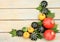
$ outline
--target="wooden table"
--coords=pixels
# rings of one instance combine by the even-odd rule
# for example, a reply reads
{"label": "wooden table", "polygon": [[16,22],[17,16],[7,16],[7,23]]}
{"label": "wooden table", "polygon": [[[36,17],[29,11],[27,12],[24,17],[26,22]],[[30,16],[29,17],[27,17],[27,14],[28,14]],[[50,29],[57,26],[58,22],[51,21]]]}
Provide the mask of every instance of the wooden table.
{"label": "wooden table", "polygon": [[[32,41],[29,39],[25,39],[21,37],[10,37],[12,36],[8,33],[6,32],[9,32],[13,29],[18,29],[16,30],[20,29],[25,26],[30,26],[30,24],[34,21],[39,21],[35,19],[39,19],[37,17],[39,13],[39,11],[35,9],[37,6],[38,8],[38,6],[42,0],[0,0],[0,42],[60,42],[60,33],[57,33],[56,36],[55,40],[51,41],[47,41],[44,39],[40,40],[39,38],[37,41]],[[60,31],[60,0],[47,0],[49,5],[48,6],[48,7],[51,11],[55,13],[55,18],[54,19],[57,24],[58,24],[58,28]]]}

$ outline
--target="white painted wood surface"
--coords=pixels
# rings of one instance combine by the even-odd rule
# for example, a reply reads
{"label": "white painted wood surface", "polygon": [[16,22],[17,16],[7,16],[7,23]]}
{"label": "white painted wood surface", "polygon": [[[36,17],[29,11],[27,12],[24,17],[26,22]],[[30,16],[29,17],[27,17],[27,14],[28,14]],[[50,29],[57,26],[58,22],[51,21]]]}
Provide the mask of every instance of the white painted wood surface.
{"label": "white painted wood surface", "polygon": [[[35,9],[0,9],[0,19],[38,19],[38,14],[39,14],[41,13],[37,10]],[[60,14],[59,16],[60,10],[60,9],[51,9],[50,8],[51,12],[55,13],[55,19],[60,19]]]}
{"label": "white painted wood surface", "polygon": [[[0,0],[0,8],[34,8],[38,7],[38,6],[42,0]],[[49,4],[48,7],[60,7],[60,0],[45,0],[48,1]]]}
{"label": "white painted wood surface", "polygon": [[[42,40],[32,41],[29,39],[25,39],[18,37],[10,37],[12,36],[8,33],[1,33],[2,32],[9,32],[13,29],[18,29],[16,30],[23,28],[21,27],[28,26],[29,27],[31,23],[31,22],[35,21],[39,21],[37,20],[32,20],[35,19],[39,19],[37,18],[38,14],[40,14],[38,10],[34,9],[34,8],[38,7],[40,3],[42,0],[0,0],[0,38],[0,42],[59,42],[60,40],[60,33],[55,34],[57,35],[55,39],[56,40],[51,41],[47,41],[43,39]],[[48,7],[51,11],[55,13],[55,18],[53,19],[59,19],[54,21],[58,24],[58,28],[60,31],[60,0],[47,0],[49,4]],[[31,20],[23,20],[25,21],[21,20],[20,22],[20,19],[33,19]],[[52,10],[52,8],[53,8],[53,9]],[[15,20],[14,21],[14,19],[15,19]]]}
{"label": "white painted wood surface", "polygon": [[2,34],[4,33],[0,33],[0,42],[59,42],[60,40],[59,35],[60,37],[60,33],[57,33],[56,36],[55,40],[51,41],[47,41],[44,39],[40,39],[42,40],[38,39],[37,41],[33,41],[29,39],[25,39],[22,37],[11,37],[11,35],[7,33]]}
{"label": "white painted wood surface", "polygon": [[[30,27],[32,22],[36,21],[37,22],[39,20],[32,20],[34,21],[30,20],[28,21],[0,21],[0,32],[9,32],[13,29],[18,29],[16,30],[21,29],[23,28],[21,27]],[[56,21],[58,20],[54,21],[56,22],[57,25],[58,23],[58,28],[60,31],[60,21]]]}

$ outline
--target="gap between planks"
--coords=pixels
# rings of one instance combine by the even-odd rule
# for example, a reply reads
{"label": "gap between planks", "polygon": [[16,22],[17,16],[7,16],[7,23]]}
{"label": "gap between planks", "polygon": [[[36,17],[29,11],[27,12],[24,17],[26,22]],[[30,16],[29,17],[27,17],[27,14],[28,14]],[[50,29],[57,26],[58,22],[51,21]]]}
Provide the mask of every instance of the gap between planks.
{"label": "gap between planks", "polygon": [[[0,21],[29,21],[38,20],[40,19],[0,19]],[[53,19],[58,21],[59,20],[60,22],[60,19]]]}
{"label": "gap between planks", "polygon": [[[1,33],[11,33],[9,32],[0,32]],[[56,32],[59,33],[60,33],[60,32]]]}
{"label": "gap between planks", "polygon": [[[35,8],[0,8],[1,9],[37,9]],[[60,7],[46,7],[49,9],[60,9]]]}

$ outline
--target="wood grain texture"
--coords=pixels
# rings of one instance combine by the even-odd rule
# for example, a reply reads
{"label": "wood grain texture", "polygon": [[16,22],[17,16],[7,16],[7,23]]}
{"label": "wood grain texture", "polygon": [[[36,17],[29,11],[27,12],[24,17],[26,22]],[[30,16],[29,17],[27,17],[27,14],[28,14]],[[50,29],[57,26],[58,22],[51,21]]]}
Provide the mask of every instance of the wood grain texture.
{"label": "wood grain texture", "polygon": [[[33,21],[0,21],[0,32],[9,32],[13,29],[17,29],[18,30],[23,28],[21,27],[27,27],[25,26],[30,27],[32,22],[35,22]],[[57,25],[58,23],[58,30],[60,30],[60,21],[55,21]],[[37,21],[39,20],[34,20]]]}
{"label": "wood grain texture", "polygon": [[[34,19],[38,19],[37,16],[38,18],[39,11],[35,9],[35,8],[39,6],[39,5],[42,0],[0,0],[0,42],[59,42],[60,40],[60,33],[57,33],[56,36],[55,40],[51,41],[48,41],[44,39],[40,40],[39,39],[36,41],[32,41],[29,39],[25,39],[21,37],[10,37],[12,36],[8,33],[6,32],[9,32],[13,29],[18,29],[16,30],[23,29],[21,28],[25,26],[29,27],[30,26],[32,22],[37,21],[39,20],[32,20]],[[48,7],[46,8],[48,8],[53,12],[55,13],[55,18],[53,19],[57,19],[55,21],[57,25],[58,23],[58,29],[60,32],[60,14],[59,16],[60,12],[60,0],[45,0],[48,1]],[[26,20],[27,18],[28,20]],[[25,20],[22,20],[23,19]],[[31,20],[29,20],[29,19],[30,19]]]}
{"label": "wood grain texture", "polygon": [[[38,19],[38,14],[40,14],[40,12],[38,10],[34,9],[0,9],[0,19]],[[51,12],[55,13],[55,18],[53,19],[60,19],[60,14],[59,16],[60,10],[60,9],[51,9],[50,8]]]}
{"label": "wood grain texture", "polygon": [[39,40],[41,39],[36,40],[38,41],[33,41],[29,39],[25,39],[22,37],[10,37],[12,36],[8,33],[0,33],[0,42],[59,42],[60,40],[59,36],[60,38],[60,33],[57,33],[56,36],[55,40],[51,41],[48,41],[44,39]]}
{"label": "wood grain texture", "polygon": [[[42,0],[0,0],[0,8],[35,8],[39,5]],[[53,1],[49,0],[45,0],[48,1],[48,5],[49,3],[48,7],[60,7],[60,0],[51,0]]]}

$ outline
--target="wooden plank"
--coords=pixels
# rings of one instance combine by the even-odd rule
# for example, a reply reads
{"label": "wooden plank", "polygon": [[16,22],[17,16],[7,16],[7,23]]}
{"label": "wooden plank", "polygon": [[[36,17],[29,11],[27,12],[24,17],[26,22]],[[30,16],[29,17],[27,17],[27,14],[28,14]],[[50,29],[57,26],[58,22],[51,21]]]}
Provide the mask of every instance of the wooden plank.
{"label": "wooden plank", "polygon": [[[31,23],[35,21],[39,21],[37,20],[30,21],[32,20],[28,21],[0,21],[0,32],[9,32],[13,29],[17,29],[18,30],[23,28],[21,27],[27,27],[25,26],[30,27]],[[60,21],[57,21],[56,19],[56,24],[58,24],[58,30],[60,30]]]}
{"label": "wooden plank", "polygon": [[[35,8],[39,5],[42,0],[0,0],[0,8]],[[48,7],[60,7],[60,0],[51,0],[53,1],[49,0],[45,0],[48,1],[49,4]]]}
{"label": "wooden plank", "polygon": [[[38,10],[34,9],[0,9],[0,19],[38,19],[38,14],[40,14]],[[54,14],[55,12],[55,18],[53,19],[60,19],[60,14],[59,16],[60,10],[60,9],[50,9]]]}
{"label": "wooden plank", "polygon": [[56,34],[56,38],[52,41],[48,41],[44,39],[40,39],[42,40],[38,39],[37,41],[33,41],[29,39],[25,39],[22,37],[10,37],[12,36],[8,33],[0,33],[0,42],[59,42],[60,40],[60,33],[58,33]]}
{"label": "wooden plank", "polygon": [[0,27],[0,32],[9,32],[13,29],[18,29],[16,30],[23,28],[21,27],[30,26],[30,23],[34,21],[0,21],[0,25],[1,29]]}

